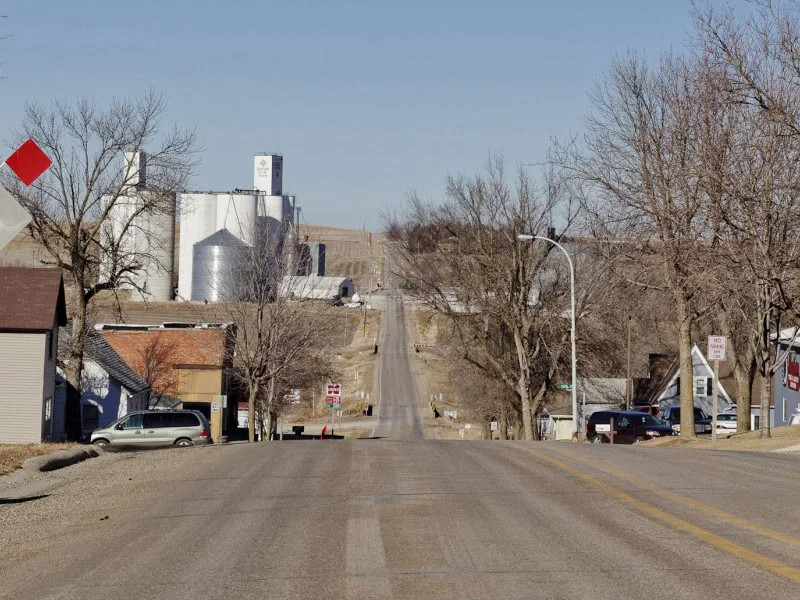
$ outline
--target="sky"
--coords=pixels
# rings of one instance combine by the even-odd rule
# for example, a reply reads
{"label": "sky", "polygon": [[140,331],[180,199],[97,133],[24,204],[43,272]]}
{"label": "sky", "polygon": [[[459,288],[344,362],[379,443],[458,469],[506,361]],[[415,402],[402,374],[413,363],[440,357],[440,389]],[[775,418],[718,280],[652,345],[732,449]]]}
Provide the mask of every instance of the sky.
{"label": "sky", "polygon": [[[203,151],[191,187],[198,190],[252,188],[253,154],[271,151],[284,155],[284,193],[295,194],[306,223],[380,230],[384,213],[398,211],[412,189],[425,199],[441,200],[447,175],[478,174],[490,154],[501,155],[509,166],[543,161],[551,139],[579,134],[590,107],[587,94],[615,56],[632,49],[654,56],[671,48],[681,50],[692,23],[688,0],[582,0],[559,2],[492,0],[357,1],[339,0],[167,1],[137,0],[133,2],[40,0],[8,3],[2,9],[0,52],[0,140],[8,140],[21,118],[26,100],[42,103],[86,97],[103,107],[114,97],[138,98],[152,87],[169,101],[165,122],[195,129]],[[0,150],[6,155],[12,150],[3,141]]]}

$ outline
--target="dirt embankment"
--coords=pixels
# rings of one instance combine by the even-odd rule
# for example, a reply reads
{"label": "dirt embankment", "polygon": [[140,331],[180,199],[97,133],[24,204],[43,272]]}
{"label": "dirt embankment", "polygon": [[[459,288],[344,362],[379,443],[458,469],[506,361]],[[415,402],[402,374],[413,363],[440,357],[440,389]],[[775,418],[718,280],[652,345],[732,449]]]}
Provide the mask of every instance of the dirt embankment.
{"label": "dirt embankment", "polygon": [[[800,445],[800,426],[785,426],[776,428],[771,431],[771,437],[762,439],[760,431],[752,431],[733,435],[729,437],[718,436],[715,450],[767,452],[778,450]],[[712,449],[711,435],[702,435],[692,439],[688,439],[675,436],[659,438],[643,443],[647,446],[678,447],[697,449]]]}

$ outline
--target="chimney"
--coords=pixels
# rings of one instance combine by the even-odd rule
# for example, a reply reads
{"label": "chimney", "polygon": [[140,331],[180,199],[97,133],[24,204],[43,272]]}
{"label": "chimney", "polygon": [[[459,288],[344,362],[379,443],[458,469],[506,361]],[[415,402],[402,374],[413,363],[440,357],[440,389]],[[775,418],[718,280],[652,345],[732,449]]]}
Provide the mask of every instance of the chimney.
{"label": "chimney", "polygon": [[648,379],[656,379],[660,380],[666,373],[673,361],[673,357],[662,354],[649,354],[648,359]]}

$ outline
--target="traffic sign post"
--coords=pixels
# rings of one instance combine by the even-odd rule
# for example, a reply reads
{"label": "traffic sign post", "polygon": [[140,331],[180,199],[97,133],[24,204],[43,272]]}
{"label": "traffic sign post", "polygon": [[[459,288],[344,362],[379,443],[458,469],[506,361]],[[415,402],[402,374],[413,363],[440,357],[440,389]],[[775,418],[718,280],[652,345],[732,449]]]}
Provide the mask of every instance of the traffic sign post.
{"label": "traffic sign post", "polygon": [[326,393],[326,406],[331,408],[331,435],[333,435],[335,422],[335,409],[341,409],[341,385],[338,383],[331,383],[326,385],[325,395]]}
{"label": "traffic sign post", "polygon": [[719,361],[724,361],[726,357],[727,341],[725,336],[708,336],[708,358],[714,362],[712,402],[712,447],[716,449],[717,433],[718,392],[719,384]]}

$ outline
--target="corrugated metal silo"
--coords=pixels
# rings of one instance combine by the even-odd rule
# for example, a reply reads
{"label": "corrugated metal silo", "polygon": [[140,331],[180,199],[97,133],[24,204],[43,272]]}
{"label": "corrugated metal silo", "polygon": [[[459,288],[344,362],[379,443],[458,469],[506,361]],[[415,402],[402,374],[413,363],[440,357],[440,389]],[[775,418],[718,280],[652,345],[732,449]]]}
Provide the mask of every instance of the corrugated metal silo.
{"label": "corrugated metal silo", "polygon": [[250,246],[226,229],[222,229],[194,245],[193,250],[193,266],[191,299],[210,302],[229,301],[236,301],[241,298],[242,278],[247,269]]}

